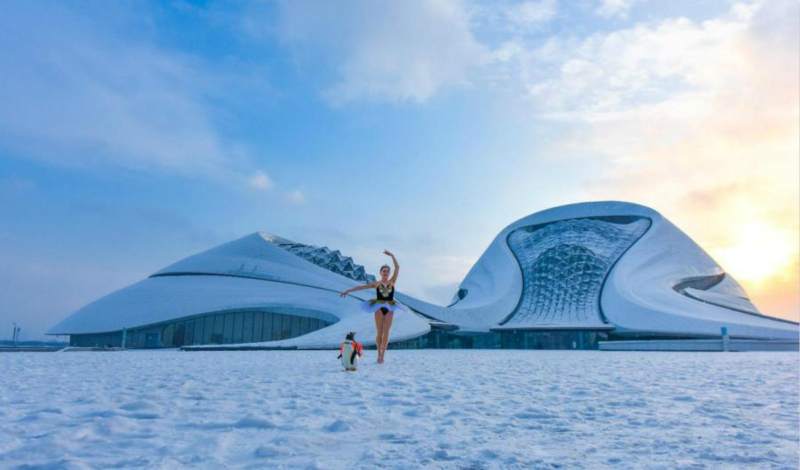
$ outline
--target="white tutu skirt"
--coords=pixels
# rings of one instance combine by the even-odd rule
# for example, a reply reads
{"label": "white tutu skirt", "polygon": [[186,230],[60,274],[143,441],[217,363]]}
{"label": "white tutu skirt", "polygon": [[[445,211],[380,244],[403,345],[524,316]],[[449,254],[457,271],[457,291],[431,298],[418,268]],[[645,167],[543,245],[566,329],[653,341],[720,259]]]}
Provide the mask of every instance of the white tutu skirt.
{"label": "white tutu skirt", "polygon": [[381,308],[385,308],[391,312],[395,312],[397,310],[410,311],[409,308],[397,300],[384,300],[371,299],[362,301],[361,308],[364,312],[369,313],[373,313]]}

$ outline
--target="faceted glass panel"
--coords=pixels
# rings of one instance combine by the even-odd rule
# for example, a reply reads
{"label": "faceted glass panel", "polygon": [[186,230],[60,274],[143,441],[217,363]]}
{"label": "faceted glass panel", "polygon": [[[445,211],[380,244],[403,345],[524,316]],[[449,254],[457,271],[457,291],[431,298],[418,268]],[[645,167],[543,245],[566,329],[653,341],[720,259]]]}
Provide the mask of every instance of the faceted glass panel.
{"label": "faceted glass panel", "polygon": [[376,277],[366,274],[363,266],[354,263],[352,258],[343,256],[338,250],[333,251],[326,247],[320,247],[298,243],[278,243],[278,246],[304,259],[330,271],[343,275],[357,281],[370,282],[374,282]]}
{"label": "faceted glass panel", "polygon": [[[551,224],[519,228],[508,235],[508,244],[520,264],[523,277],[523,291],[519,303],[514,311],[502,325],[507,326],[558,325],[596,325],[602,323],[599,304],[599,299],[603,281],[616,260],[648,229],[650,222],[644,218],[633,218],[626,220],[608,220],[584,218],[560,221]],[[548,337],[549,342],[558,340]],[[553,347],[549,343],[543,347]]]}

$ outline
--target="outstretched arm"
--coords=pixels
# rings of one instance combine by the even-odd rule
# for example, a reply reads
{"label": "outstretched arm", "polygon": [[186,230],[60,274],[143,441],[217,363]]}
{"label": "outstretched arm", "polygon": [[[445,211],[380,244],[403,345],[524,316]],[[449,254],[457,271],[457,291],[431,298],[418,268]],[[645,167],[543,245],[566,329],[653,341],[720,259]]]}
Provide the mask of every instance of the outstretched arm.
{"label": "outstretched arm", "polygon": [[384,254],[385,254],[391,257],[394,265],[394,269],[392,278],[390,279],[390,283],[394,284],[395,283],[398,276],[399,270],[399,265],[395,257],[392,253],[385,249]]}
{"label": "outstretched arm", "polygon": [[348,289],[340,294],[340,297],[344,297],[348,294],[352,292],[369,289],[369,288],[373,288],[377,287],[375,282],[371,283],[358,286]]}

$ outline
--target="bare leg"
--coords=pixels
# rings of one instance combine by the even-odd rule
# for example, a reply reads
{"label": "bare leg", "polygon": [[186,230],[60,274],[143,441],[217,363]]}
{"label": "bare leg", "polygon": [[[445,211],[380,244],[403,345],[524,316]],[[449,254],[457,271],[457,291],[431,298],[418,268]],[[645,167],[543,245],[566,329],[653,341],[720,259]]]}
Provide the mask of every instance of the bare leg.
{"label": "bare leg", "polygon": [[384,318],[380,310],[374,311],[374,316],[376,328],[376,346],[378,357],[378,362],[381,362],[383,356],[381,351],[383,340],[383,330]]}
{"label": "bare leg", "polygon": [[381,357],[382,361],[389,342],[389,333],[393,320],[394,312],[389,312],[383,320],[382,329],[382,342],[381,346],[382,352]]}

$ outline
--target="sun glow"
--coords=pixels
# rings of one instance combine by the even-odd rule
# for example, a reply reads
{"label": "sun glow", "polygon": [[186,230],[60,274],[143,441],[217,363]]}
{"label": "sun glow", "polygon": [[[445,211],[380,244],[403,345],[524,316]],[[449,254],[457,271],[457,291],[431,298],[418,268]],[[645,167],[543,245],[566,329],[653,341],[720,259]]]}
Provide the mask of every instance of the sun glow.
{"label": "sun glow", "polygon": [[754,283],[759,283],[779,274],[793,265],[793,260],[797,255],[798,247],[790,233],[771,224],[753,220],[740,227],[738,236],[732,245],[709,250],[714,258],[718,261],[725,270],[729,272],[737,279]]}

